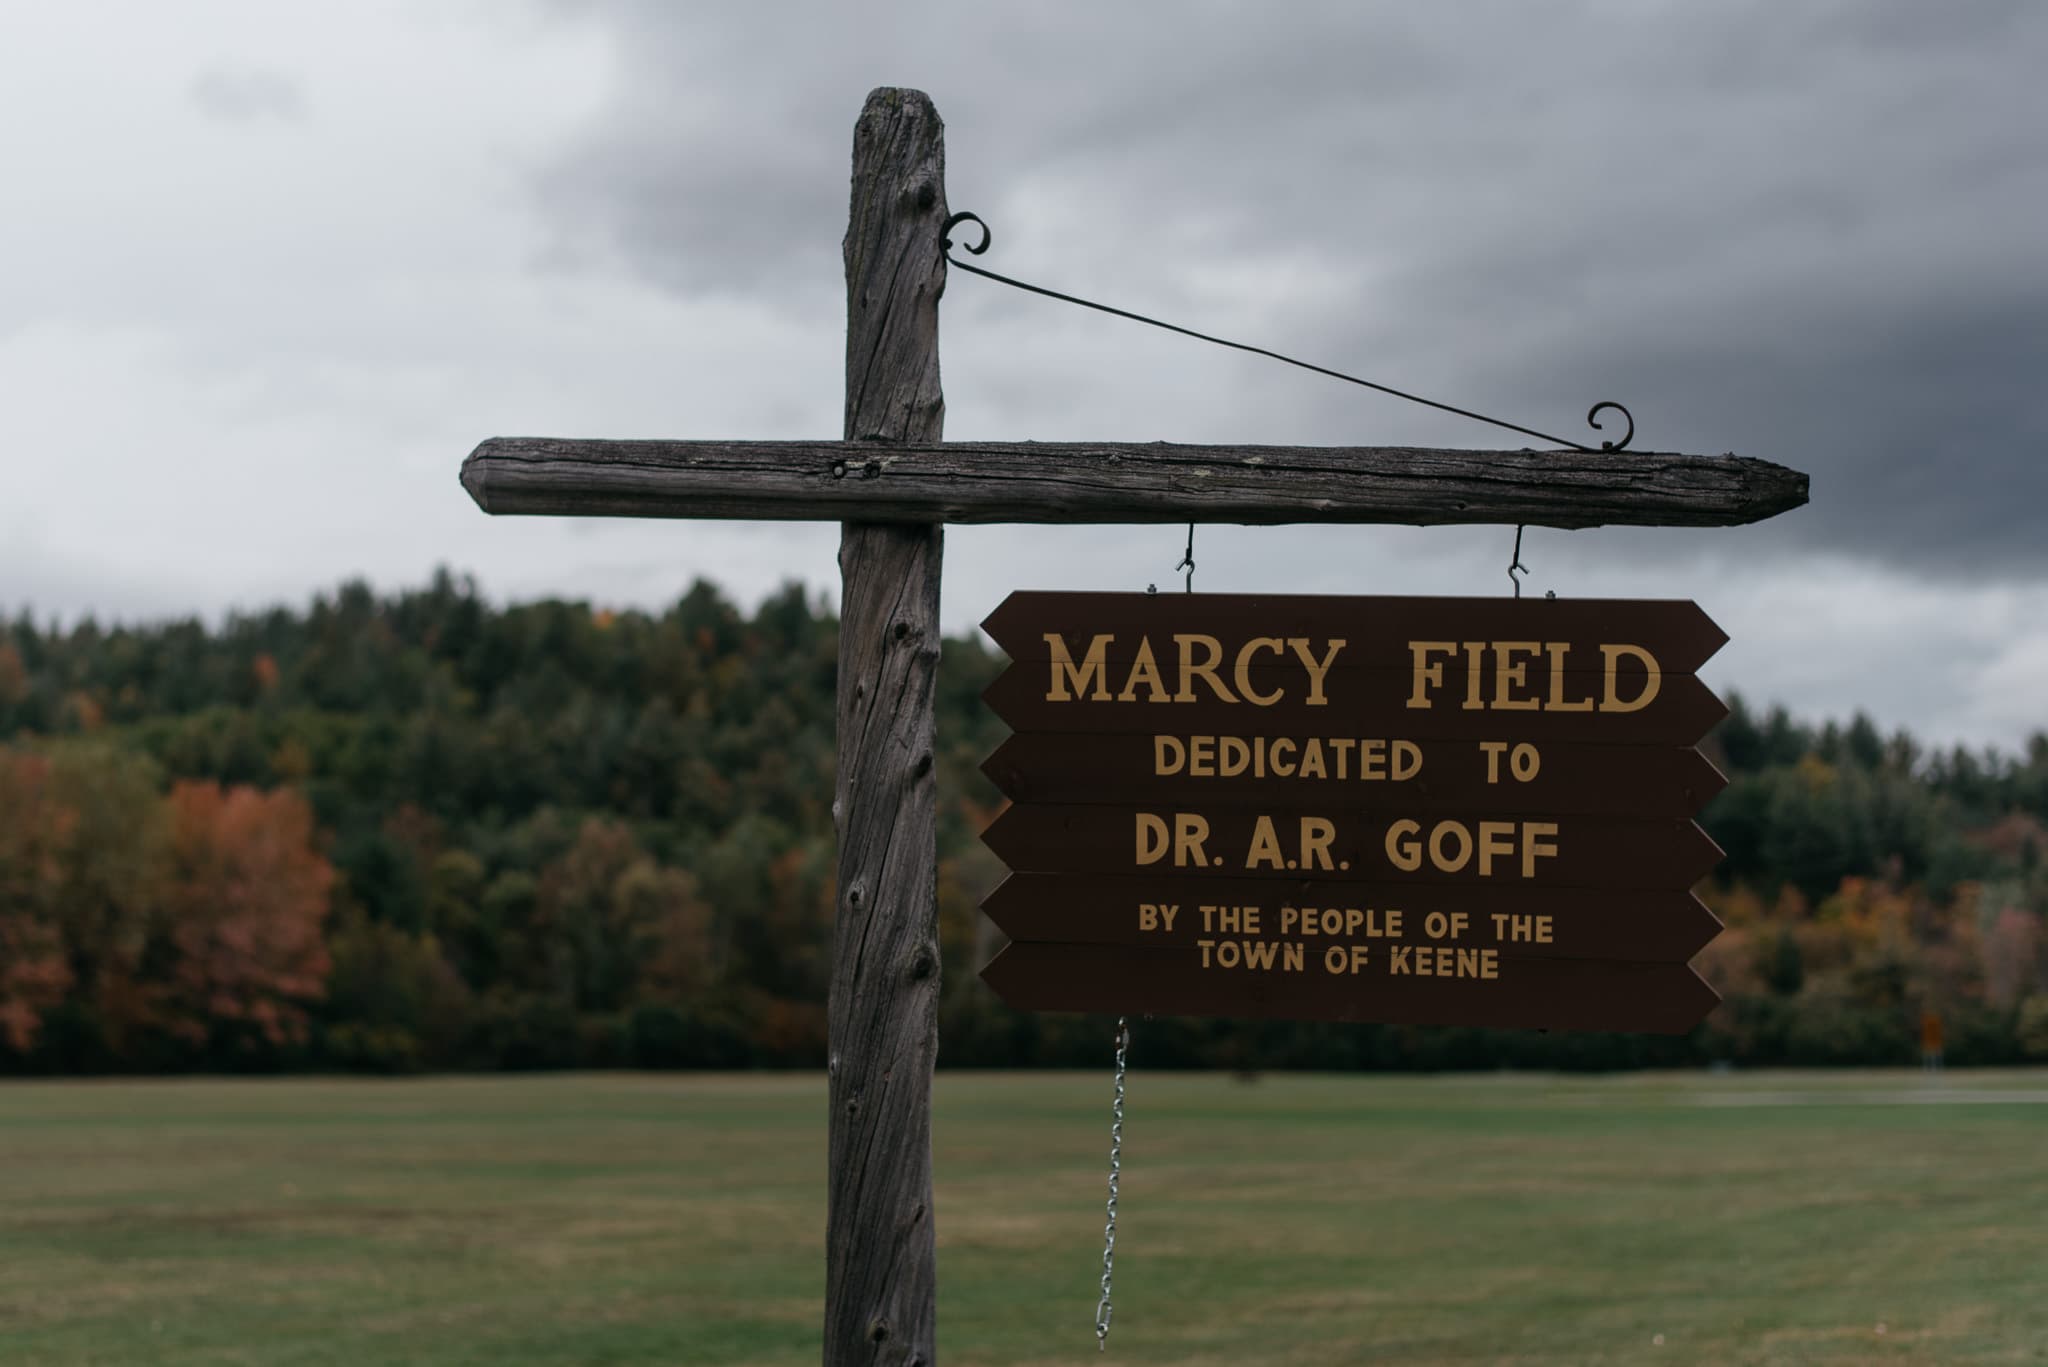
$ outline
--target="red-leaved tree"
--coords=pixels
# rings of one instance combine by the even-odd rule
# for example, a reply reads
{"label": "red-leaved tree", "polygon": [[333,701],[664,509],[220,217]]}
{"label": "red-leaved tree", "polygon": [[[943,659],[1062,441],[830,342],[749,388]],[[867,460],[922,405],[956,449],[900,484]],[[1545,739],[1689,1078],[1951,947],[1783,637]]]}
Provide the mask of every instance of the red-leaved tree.
{"label": "red-leaved tree", "polygon": [[307,1005],[321,995],[330,960],[321,935],[335,870],[313,847],[313,815],[304,800],[291,791],[262,792],[248,787],[222,788],[215,783],[179,782],[171,790],[170,885],[167,894],[172,961],[163,989],[164,1025],[187,1038],[202,1041],[214,1026],[244,1024],[273,1046],[303,1038]]}
{"label": "red-leaved tree", "polygon": [[0,1042],[19,1052],[33,1046],[43,1013],[62,1000],[72,981],[60,925],[61,851],[72,816],[49,798],[50,762],[42,756],[0,751]]}

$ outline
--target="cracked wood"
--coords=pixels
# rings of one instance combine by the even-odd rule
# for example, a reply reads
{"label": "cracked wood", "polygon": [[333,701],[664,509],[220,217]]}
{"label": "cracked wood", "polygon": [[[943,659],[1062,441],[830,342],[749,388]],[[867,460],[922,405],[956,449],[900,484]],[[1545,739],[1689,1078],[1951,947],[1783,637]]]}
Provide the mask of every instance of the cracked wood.
{"label": "cracked wood", "polygon": [[[929,433],[888,445],[873,441],[628,441],[506,437],[482,442],[463,465],[462,484],[486,513],[791,520],[842,519],[892,523],[1502,523],[1574,528],[1604,525],[1731,526],[1766,519],[1807,502],[1809,478],[1799,471],[1755,458],[1667,453],[1089,443],[939,442],[935,420]],[[910,383],[885,405],[908,431],[911,411],[939,405],[935,359],[927,390]],[[884,426],[851,424],[847,432],[877,438]],[[918,282],[932,278],[933,270],[904,269]]]}
{"label": "cracked wood", "polygon": [[[842,526],[835,816],[839,839],[837,897],[828,1015],[830,1109],[824,1362],[830,1367],[928,1367],[935,1362],[936,1281],[929,1100],[936,1054],[939,959],[935,884],[934,690],[939,654],[940,526],[849,520]],[[870,94],[855,131],[850,215],[844,247],[848,300],[845,435],[874,443],[939,441],[943,419],[936,309],[945,278],[938,238],[945,216],[942,123],[925,94],[884,88]],[[843,504],[823,515],[865,518],[859,505]]]}

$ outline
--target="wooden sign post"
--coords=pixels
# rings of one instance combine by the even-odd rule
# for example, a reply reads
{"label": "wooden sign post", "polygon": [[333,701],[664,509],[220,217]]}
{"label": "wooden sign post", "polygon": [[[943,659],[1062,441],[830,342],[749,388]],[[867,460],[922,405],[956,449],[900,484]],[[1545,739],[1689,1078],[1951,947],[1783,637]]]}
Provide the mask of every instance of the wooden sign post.
{"label": "wooden sign post", "polygon": [[936,1362],[929,1105],[939,983],[935,903],[934,680],[939,651],[938,596],[943,522],[1335,522],[1722,525],[1756,521],[1805,502],[1806,476],[1763,460],[1680,454],[943,442],[936,311],[946,280],[942,125],[927,96],[886,88],[870,94],[855,129],[850,219],[845,239],[848,321],[844,441],[831,442],[641,441],[505,438],[484,441],[462,465],[462,483],[485,513],[842,521],[836,813],[840,846],[829,1024],[830,1114],[824,1361],[831,1367]]}

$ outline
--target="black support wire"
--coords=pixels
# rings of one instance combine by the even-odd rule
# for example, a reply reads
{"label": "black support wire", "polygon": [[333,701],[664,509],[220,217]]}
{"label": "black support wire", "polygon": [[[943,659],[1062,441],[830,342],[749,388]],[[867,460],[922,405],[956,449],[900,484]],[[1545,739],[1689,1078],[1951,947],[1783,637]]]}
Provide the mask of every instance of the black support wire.
{"label": "black support wire", "polygon": [[981,230],[980,242],[961,244],[968,253],[979,256],[987,251],[993,238],[987,223],[971,212],[952,213],[942,228],[942,250],[949,265],[1007,286],[1166,330],[1213,344],[1262,356],[1328,377],[1366,387],[1400,399],[1529,436],[1572,450],[1617,452],[1627,448],[1634,434],[1633,418],[1624,405],[1610,400],[1597,403],[1587,413],[1587,423],[1596,430],[1605,430],[1599,415],[1608,409],[1620,413],[1628,428],[1618,440],[1603,440],[1597,448],[1401,390],[1263,348],[1206,334],[1158,319],[1009,277],[961,260],[953,255],[952,229],[961,223],[971,223]]}

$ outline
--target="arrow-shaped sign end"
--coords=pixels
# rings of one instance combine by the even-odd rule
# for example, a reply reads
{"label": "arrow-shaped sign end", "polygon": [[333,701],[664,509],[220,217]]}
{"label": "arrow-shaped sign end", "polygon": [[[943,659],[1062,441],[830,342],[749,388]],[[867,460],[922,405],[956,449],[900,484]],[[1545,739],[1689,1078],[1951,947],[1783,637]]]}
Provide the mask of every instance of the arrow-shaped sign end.
{"label": "arrow-shaped sign end", "polygon": [[1687,904],[1683,913],[1684,941],[1689,942],[1684,948],[1683,959],[1689,961],[1715,939],[1725,927],[1723,922],[1696,894],[1688,893],[1686,897]]}

